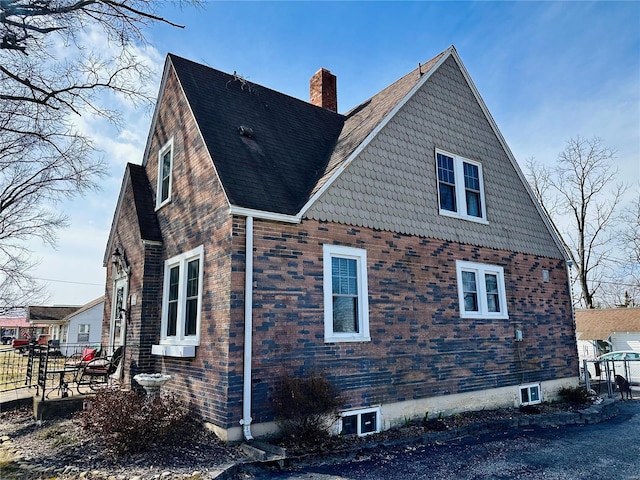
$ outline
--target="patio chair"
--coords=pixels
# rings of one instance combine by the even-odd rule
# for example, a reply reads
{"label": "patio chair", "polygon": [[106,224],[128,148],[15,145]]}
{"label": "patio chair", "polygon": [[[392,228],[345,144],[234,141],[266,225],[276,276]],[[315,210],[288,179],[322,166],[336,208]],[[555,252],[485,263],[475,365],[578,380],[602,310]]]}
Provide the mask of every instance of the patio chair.
{"label": "patio chair", "polygon": [[123,353],[123,347],[118,347],[111,356],[95,358],[88,362],[78,370],[76,377],[77,387],[78,394],[86,394],[108,385],[110,379],[116,372],[122,359]]}
{"label": "patio chair", "polygon": [[84,366],[95,358],[97,354],[97,348],[84,347],[82,352],[75,353],[69,357],[65,363],[65,367],[72,368],[80,368]]}

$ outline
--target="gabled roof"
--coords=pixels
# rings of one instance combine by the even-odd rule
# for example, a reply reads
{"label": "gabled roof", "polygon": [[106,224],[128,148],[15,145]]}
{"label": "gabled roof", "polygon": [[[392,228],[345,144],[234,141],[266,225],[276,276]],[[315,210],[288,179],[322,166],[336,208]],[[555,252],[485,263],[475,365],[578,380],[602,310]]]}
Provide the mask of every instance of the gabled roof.
{"label": "gabled roof", "polygon": [[70,320],[73,317],[98,305],[105,302],[105,298],[106,297],[102,296],[84,305],[74,312],[65,316],[63,320],[66,321]]}
{"label": "gabled roof", "polygon": [[314,193],[321,189],[336,172],[352,155],[357,149],[361,147],[367,138],[375,133],[389,116],[416,87],[426,74],[430,72],[446,54],[447,50],[428,61],[384,89],[374,96],[354,108],[345,114],[346,120],[326,169],[316,185]]}
{"label": "gabled roof", "polygon": [[77,306],[29,306],[27,310],[27,320],[32,323],[43,323],[52,322],[50,323],[60,322],[67,316],[77,311],[81,307]]}
{"label": "gabled roof", "polygon": [[[241,207],[285,214],[296,214],[305,202],[323,172],[344,123],[344,116],[258,85],[252,84],[240,78],[170,54],[168,60],[174,69],[194,116],[230,204]],[[240,135],[239,127],[245,127],[253,132],[250,136]]]}
{"label": "gabled roof", "polygon": [[288,222],[299,222],[324,193],[384,128],[450,58],[457,65],[490,127],[511,164],[562,257],[567,258],[559,238],[535,198],[521,170],[457,53],[453,45],[344,115],[324,109],[248,81],[235,74],[231,75],[171,54],[167,56],[161,87],[145,151],[144,163],[148,161],[151,144],[167,84],[175,76],[194,118],[228,202],[230,213]]}
{"label": "gabled roof", "polygon": [[134,199],[134,205],[137,221],[142,241],[162,242],[162,236],[155,210],[154,199],[145,169],[142,166],[128,163],[126,167],[114,215],[108,240],[103,259],[103,266],[107,266],[114,249],[113,242],[117,219],[119,218],[127,186],[130,182]]}
{"label": "gabled roof", "polygon": [[576,328],[577,340],[607,340],[613,332],[640,332],[640,308],[620,308],[616,309],[601,309],[575,310]]}
{"label": "gabled roof", "polygon": [[162,238],[161,232],[156,214],[154,208],[154,199],[145,170],[142,166],[129,163],[127,169],[131,180],[132,190],[134,198],[136,212],[142,240],[161,242]]}

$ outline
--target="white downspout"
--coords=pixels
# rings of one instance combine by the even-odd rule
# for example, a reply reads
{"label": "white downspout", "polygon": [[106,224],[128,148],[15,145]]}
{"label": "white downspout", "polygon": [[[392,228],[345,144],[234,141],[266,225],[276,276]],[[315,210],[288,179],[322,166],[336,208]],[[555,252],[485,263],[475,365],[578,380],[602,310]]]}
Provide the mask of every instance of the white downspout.
{"label": "white downspout", "polygon": [[243,391],[243,418],[239,421],[243,428],[243,434],[246,441],[253,440],[250,426],[252,421],[251,414],[251,381],[252,371],[251,367],[252,359],[252,296],[253,274],[253,217],[246,216],[245,238],[245,307],[244,338]]}

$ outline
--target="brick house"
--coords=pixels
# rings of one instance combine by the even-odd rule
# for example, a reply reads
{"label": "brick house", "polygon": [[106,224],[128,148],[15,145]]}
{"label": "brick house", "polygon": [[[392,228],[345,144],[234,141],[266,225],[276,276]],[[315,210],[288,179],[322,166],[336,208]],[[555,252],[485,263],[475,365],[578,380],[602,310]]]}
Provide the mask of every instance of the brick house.
{"label": "brick house", "polygon": [[311,78],[311,104],[170,54],[166,63],[142,165],[127,164],[104,259],[107,271],[104,340],[112,347],[126,343],[125,380],[140,372],[164,372],[173,377],[165,387],[191,401],[221,438],[232,440],[267,434],[275,430],[270,396],[279,377],[322,372],[347,398],[340,428],[361,434],[389,427],[407,417],[537,401],[578,378],[575,336],[565,256],[552,229],[531,195],[525,179],[453,46],[345,114],[337,113],[336,77],[323,68]]}

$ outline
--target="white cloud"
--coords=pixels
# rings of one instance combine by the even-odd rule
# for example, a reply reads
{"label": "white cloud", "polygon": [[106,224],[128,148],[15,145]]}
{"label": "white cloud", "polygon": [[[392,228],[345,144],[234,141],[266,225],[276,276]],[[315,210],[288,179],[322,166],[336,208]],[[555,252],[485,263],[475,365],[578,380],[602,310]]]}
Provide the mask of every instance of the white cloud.
{"label": "white cloud", "polygon": [[[32,274],[47,286],[52,303],[82,305],[96,298],[104,293],[105,272],[102,261],[126,163],[141,163],[151,117],[150,112],[134,106],[120,95],[104,94],[98,100],[110,108],[119,110],[122,116],[120,130],[103,118],[96,117],[87,112],[72,119],[74,126],[83,134],[91,138],[98,152],[109,164],[109,175],[101,181],[102,190],[88,193],[85,197],[62,203],[60,207],[70,218],[70,229],[59,232],[56,250],[35,241],[29,245],[40,262]],[[147,45],[133,45],[129,51],[152,70],[153,83],[149,84],[147,89],[153,97],[157,93],[161,70],[163,66],[163,58],[155,48]],[[103,32],[95,28],[91,28],[80,36],[87,47],[96,49],[104,57],[115,52],[115,46],[108,44]],[[57,45],[57,48],[69,55],[70,48]]]}

